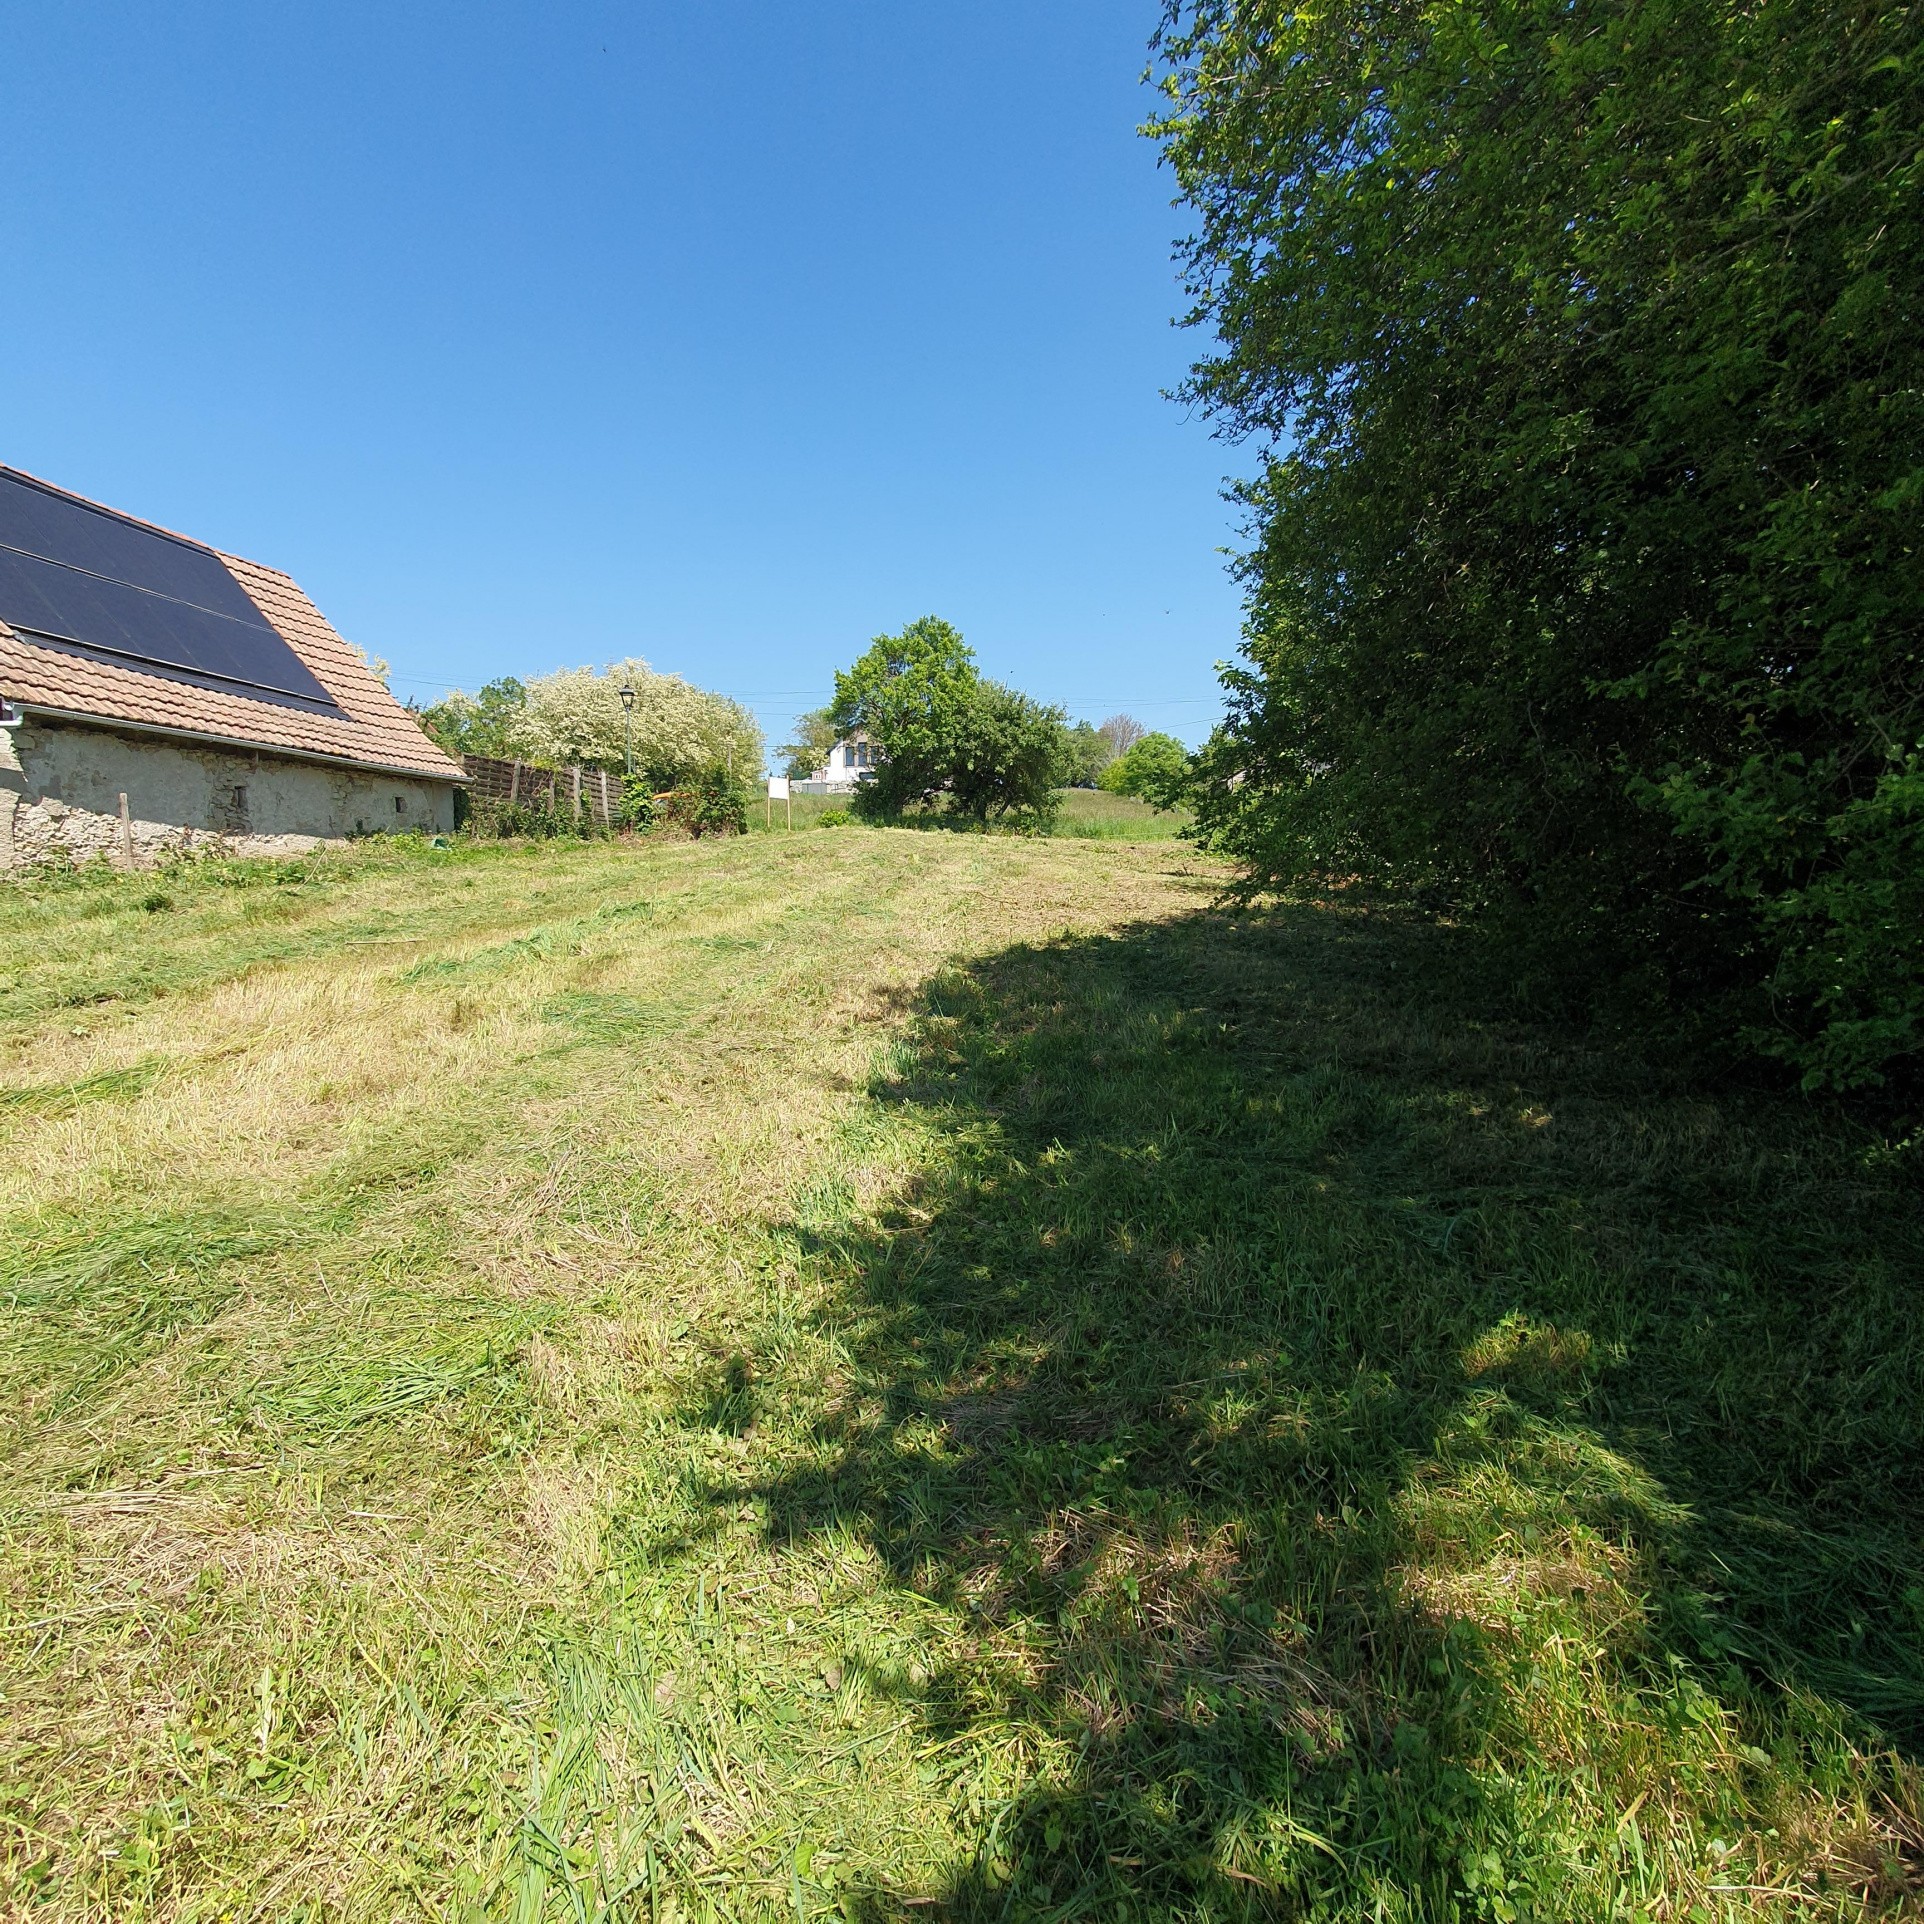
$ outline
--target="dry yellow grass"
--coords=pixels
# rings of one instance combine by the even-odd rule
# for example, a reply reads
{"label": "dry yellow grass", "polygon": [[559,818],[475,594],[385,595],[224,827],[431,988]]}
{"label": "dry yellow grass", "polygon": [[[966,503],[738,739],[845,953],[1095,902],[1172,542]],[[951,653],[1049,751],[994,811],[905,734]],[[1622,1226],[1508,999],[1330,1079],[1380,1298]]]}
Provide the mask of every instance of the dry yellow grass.
{"label": "dry yellow grass", "polygon": [[[821,1878],[839,1862],[907,1889],[942,1872],[944,1821],[895,1716],[848,1673],[805,1697],[807,1721],[762,1750],[710,1728],[718,1674],[779,1677],[795,1648],[876,1646],[925,1671],[947,1630],[907,1609],[858,1542],[766,1558],[748,1512],[715,1534],[690,1583],[625,1574],[612,1616],[604,1534],[675,1516],[672,1485],[737,1467],[740,1437],[678,1427],[674,1411],[728,1356],[747,1324],[792,1314],[797,1342],[815,1341],[780,1232],[816,1188],[879,1199],[903,1180],[899,1148],[850,1133],[875,1057],[919,985],[952,958],[1195,907],[1204,892],[1193,857],[852,832],[724,845],[355,857],[240,892],[181,876],[147,912],[118,884],[113,913],[60,925],[64,967],[95,966],[131,999],[15,1012],[0,1183],[13,1248],[0,1543],[0,1889],[33,1917],[541,1915],[573,1869],[604,1904],[639,1879],[787,1898],[770,1837],[815,1839]],[[31,990],[45,918],[18,933],[12,975]],[[857,1770],[892,1793],[848,1808],[835,1787]],[[275,943],[252,967],[238,937],[266,922]],[[116,977],[118,945],[139,946],[146,974]],[[77,915],[113,889],[62,898]]]}

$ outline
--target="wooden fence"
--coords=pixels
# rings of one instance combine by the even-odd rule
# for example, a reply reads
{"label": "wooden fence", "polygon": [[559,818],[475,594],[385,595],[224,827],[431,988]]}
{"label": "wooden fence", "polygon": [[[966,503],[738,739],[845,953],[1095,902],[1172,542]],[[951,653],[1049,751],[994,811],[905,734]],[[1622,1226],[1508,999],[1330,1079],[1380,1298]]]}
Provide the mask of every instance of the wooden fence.
{"label": "wooden fence", "polygon": [[472,800],[531,806],[543,806],[604,827],[613,826],[621,806],[621,782],[604,769],[571,765],[555,768],[517,760],[505,760],[465,754],[461,758]]}

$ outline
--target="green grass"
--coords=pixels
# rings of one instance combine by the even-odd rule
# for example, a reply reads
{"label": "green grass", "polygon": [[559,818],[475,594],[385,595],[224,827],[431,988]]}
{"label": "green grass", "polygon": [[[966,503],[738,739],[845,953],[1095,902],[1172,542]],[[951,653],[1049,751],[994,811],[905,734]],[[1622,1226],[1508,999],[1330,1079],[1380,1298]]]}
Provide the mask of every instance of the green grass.
{"label": "green grass", "polygon": [[[1188,809],[1160,810],[1134,798],[1092,789],[1058,790],[1058,811],[1050,833],[1057,838],[1089,840],[1166,841],[1175,840],[1194,818]],[[850,797],[806,795],[793,797],[793,827],[796,832],[821,826],[825,815],[846,816]],[[782,803],[770,804],[766,812],[759,801],[750,808],[750,831],[784,833],[788,825]],[[945,826],[940,816],[915,822],[920,827]],[[772,815],[772,823],[764,823],[765,813]]]}
{"label": "green grass", "polygon": [[750,833],[774,832],[778,834],[788,832],[791,824],[794,832],[821,827],[825,816],[846,816],[850,797],[844,795],[796,794],[787,803],[755,801],[748,807]]}
{"label": "green grass", "polygon": [[1204,860],[1181,847],[849,830],[678,846],[372,847],[312,862],[0,887],[0,1016],[12,1098],[0,1107],[0,1915],[57,1918],[996,1918],[1715,1919],[1902,1915],[1924,1896],[1924,1461],[1923,1222],[1914,1161],[1842,1117],[1513,1021],[1449,930],[1351,900],[1224,915]]}
{"label": "green grass", "polygon": [[1139,841],[1175,840],[1194,818],[1188,809],[1160,810],[1129,796],[1117,795],[1094,789],[1060,790],[1060,807],[1053,833],[1064,838]]}

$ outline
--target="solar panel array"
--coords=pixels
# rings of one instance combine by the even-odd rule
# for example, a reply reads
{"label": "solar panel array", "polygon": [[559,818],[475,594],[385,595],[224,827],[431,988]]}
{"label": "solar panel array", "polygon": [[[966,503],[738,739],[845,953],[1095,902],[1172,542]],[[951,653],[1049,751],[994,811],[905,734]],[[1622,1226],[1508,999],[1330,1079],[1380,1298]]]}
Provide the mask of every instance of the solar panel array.
{"label": "solar panel array", "polygon": [[255,698],[286,697],[333,706],[332,698],[251,600],[214,550],[155,530],[0,467],[0,620],[29,634],[131,662],[210,678]]}

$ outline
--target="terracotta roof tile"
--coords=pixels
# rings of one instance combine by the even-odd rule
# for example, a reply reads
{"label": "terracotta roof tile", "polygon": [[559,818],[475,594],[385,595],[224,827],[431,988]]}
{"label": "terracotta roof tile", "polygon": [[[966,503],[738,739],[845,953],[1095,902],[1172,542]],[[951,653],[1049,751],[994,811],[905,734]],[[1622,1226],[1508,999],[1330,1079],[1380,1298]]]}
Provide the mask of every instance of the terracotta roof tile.
{"label": "terracotta roof tile", "polygon": [[438,749],[289,576],[252,562],[224,554],[220,557],[250,598],[339,706],[337,715],[204,687],[198,683],[35,644],[0,622],[0,694],[21,706],[200,736],[249,747],[271,749],[454,780],[463,779],[459,765]]}

